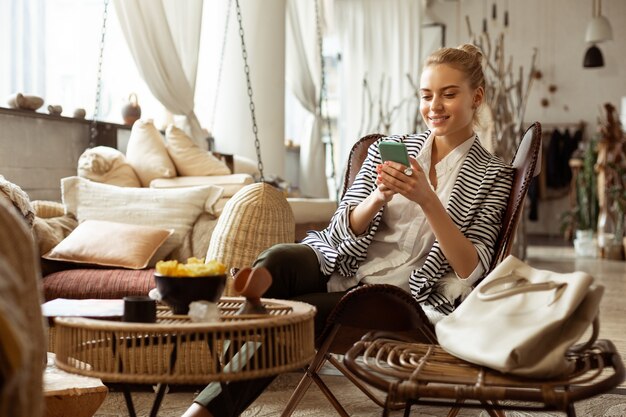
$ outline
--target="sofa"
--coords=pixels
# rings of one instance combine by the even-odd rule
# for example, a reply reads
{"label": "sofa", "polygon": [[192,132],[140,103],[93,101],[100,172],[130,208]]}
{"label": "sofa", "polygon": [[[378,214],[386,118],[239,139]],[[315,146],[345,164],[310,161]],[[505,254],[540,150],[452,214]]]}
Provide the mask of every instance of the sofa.
{"label": "sofa", "polygon": [[[172,126],[168,127],[164,137],[150,121],[139,120],[134,124],[125,155],[113,148],[99,147],[86,150],[78,161],[77,176],[65,178],[61,180],[62,202],[33,202],[36,219],[34,228],[42,257],[43,287],[46,300],[57,298],[120,298],[127,295],[145,295],[155,286],[153,276],[155,262],[160,259],[176,259],[182,262],[191,257],[205,258],[216,228],[229,201],[239,192],[254,185],[256,164],[244,158],[216,154],[200,150],[184,132]],[[336,207],[336,202],[324,199],[287,198],[291,214],[284,216],[296,225],[292,241],[299,241],[308,230],[322,228],[327,225]],[[104,255],[114,252],[119,249],[111,259],[103,259]]]}

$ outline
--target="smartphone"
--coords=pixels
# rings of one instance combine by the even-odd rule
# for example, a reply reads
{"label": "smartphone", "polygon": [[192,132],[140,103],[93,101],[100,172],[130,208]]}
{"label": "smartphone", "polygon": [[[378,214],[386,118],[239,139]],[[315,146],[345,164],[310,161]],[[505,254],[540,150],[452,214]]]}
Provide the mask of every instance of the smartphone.
{"label": "smartphone", "polygon": [[388,160],[398,162],[410,168],[410,164],[407,149],[405,144],[400,142],[381,141],[378,146],[383,162]]}

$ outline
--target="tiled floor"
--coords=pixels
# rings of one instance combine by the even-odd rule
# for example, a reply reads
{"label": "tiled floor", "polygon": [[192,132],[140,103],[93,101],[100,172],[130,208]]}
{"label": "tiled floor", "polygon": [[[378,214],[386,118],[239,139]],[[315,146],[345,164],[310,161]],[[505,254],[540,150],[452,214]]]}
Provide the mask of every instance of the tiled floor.
{"label": "tiled floor", "polygon": [[[534,245],[528,247],[526,262],[532,266],[543,269],[561,272],[583,271],[592,275],[597,282],[605,286],[605,290],[600,307],[600,331],[599,338],[609,339],[613,341],[625,361],[626,359],[626,261],[617,261],[593,258],[577,258],[572,246]],[[622,383],[622,389],[626,389],[626,383]]]}

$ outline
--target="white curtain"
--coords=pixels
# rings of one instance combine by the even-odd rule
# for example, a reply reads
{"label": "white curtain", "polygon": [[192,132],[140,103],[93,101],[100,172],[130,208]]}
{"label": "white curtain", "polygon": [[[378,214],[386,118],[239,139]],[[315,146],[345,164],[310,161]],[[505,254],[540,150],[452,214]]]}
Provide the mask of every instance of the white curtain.
{"label": "white curtain", "polygon": [[174,115],[185,115],[188,126],[184,126],[201,148],[207,149],[206,135],[203,131],[194,111],[194,98],[202,17],[203,0],[115,0],[115,7],[121,27],[139,71],[154,96]]}
{"label": "white curtain", "polygon": [[6,92],[2,98],[1,107],[6,105],[5,96],[19,92],[27,94],[34,94],[45,98],[46,88],[45,81],[46,75],[45,70],[46,66],[45,55],[46,46],[45,31],[45,23],[46,5],[44,0],[0,0],[0,91]]}
{"label": "white curtain", "polygon": [[[359,137],[371,133],[407,134],[411,132],[415,115],[417,102],[413,97],[414,91],[406,75],[410,73],[414,81],[418,83],[420,50],[421,2],[416,0],[335,0],[334,21],[334,29],[337,35],[342,56],[341,60],[340,79],[341,86],[340,141],[337,161],[346,161],[350,148]],[[401,103],[405,103],[393,113],[391,126],[387,132],[382,131],[378,124],[381,101],[384,112],[388,112]],[[364,97],[363,78],[368,80],[374,105],[371,109]],[[381,95],[381,80],[385,81]]]}
{"label": "white curtain", "polygon": [[323,121],[319,112],[319,102],[321,83],[321,66],[315,15],[315,0],[287,0],[286,36],[286,78],[287,86],[302,106],[310,115],[311,123],[307,123],[308,130],[300,140],[299,188],[303,195],[314,197],[328,197],[328,191],[325,174],[325,147],[321,137],[321,128]]}

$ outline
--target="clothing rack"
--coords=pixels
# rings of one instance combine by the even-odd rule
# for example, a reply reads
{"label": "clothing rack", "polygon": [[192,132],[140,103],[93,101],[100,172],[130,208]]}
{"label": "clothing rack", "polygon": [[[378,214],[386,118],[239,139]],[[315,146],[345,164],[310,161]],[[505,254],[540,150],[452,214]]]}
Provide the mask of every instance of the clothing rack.
{"label": "clothing rack", "polygon": [[547,173],[548,151],[551,139],[555,130],[563,132],[567,130],[572,134],[580,129],[582,132],[581,142],[584,142],[586,138],[586,122],[582,120],[578,122],[542,123],[542,145],[543,150],[542,161],[542,170],[538,180],[538,188],[536,197],[542,200],[550,200],[563,198],[569,194],[569,187],[565,187],[562,189],[557,189],[549,188],[547,184]]}
{"label": "clothing rack", "polygon": [[[587,123],[582,120],[578,122],[547,123],[542,123],[542,135],[544,138],[547,137],[549,138],[552,134],[554,130],[566,130],[575,131],[581,129],[583,133],[583,140],[584,142],[586,127]],[[543,141],[544,148],[548,145],[547,141]]]}

